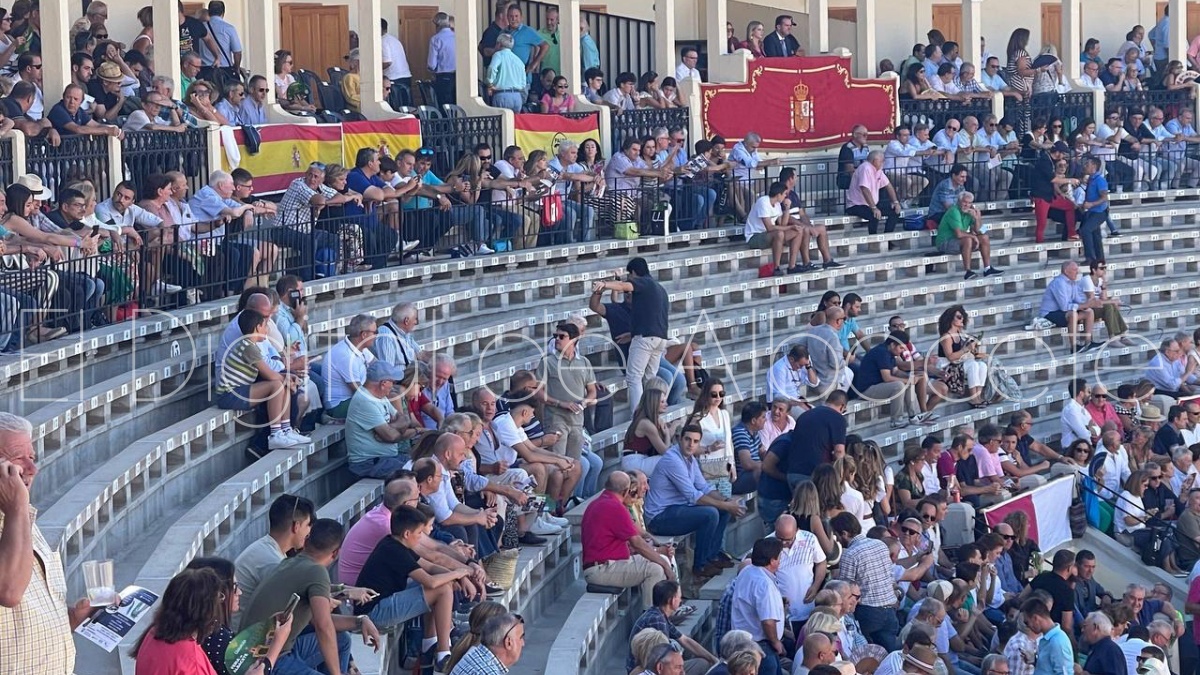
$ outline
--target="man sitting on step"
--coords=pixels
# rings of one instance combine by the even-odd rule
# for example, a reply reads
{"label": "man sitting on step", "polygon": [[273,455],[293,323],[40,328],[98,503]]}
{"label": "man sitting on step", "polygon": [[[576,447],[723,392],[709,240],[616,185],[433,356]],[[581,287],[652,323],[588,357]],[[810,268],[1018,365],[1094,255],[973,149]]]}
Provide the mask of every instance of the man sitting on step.
{"label": "man sitting on step", "polygon": [[[705,672],[718,661],[716,657],[689,636],[683,634],[669,619],[682,605],[682,594],[680,585],[677,581],[663,580],[654,585],[652,592],[653,606],[643,612],[635,622],[630,633],[630,643],[641,630],[649,628],[658,630],[671,640],[675,641],[687,651],[698,658],[689,660],[685,665],[684,672],[688,675]],[[633,672],[637,665],[631,649],[626,660],[626,672]]]}
{"label": "man sitting on step", "polygon": [[[676,578],[667,559],[643,540],[622,499],[631,488],[630,476],[620,471],[615,471],[609,475],[602,492],[586,507],[581,524],[582,562],[583,575],[588,584],[627,588],[640,585],[642,606],[649,607],[656,582]],[[632,557],[631,553],[637,553],[640,557]]]}

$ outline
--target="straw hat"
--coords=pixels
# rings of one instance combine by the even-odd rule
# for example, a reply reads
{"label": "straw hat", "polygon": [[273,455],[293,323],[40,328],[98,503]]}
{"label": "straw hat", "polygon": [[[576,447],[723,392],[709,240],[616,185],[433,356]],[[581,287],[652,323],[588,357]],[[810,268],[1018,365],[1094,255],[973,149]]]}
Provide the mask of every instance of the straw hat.
{"label": "straw hat", "polygon": [[1141,411],[1138,417],[1138,421],[1153,423],[1161,423],[1167,421],[1159,408],[1152,404],[1146,404],[1141,407]]}
{"label": "straw hat", "polygon": [[113,82],[122,82],[124,77],[119,67],[116,63],[109,61],[100,65],[96,72],[96,76],[103,80]]}
{"label": "straw hat", "polygon": [[20,176],[16,179],[16,183],[29,189],[38,200],[47,201],[53,200],[54,194],[52,190],[45,186],[39,175],[28,173]]}

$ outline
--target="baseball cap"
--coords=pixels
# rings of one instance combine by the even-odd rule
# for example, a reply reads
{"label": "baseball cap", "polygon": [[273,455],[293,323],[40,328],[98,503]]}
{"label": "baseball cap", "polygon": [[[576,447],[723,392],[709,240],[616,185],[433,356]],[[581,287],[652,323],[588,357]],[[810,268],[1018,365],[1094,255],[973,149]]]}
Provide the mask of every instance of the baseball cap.
{"label": "baseball cap", "polygon": [[390,363],[380,359],[376,359],[367,367],[366,378],[366,382],[379,382],[385,380],[399,381],[403,379],[403,372]]}

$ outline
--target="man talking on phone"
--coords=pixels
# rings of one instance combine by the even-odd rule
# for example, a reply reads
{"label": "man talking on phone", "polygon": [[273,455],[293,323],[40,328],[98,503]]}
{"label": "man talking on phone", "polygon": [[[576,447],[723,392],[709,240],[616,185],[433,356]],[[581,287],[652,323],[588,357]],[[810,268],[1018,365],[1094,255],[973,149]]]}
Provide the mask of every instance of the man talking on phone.
{"label": "man talking on phone", "polygon": [[306,429],[310,431],[315,428],[316,420],[304,413],[314,413],[321,409],[320,391],[324,390],[325,382],[320,374],[310,369],[307,344],[309,305],[304,293],[304,283],[297,275],[284,275],[275,285],[280,302],[273,318],[283,340],[280,350],[289,371],[301,378],[304,385],[297,410],[300,420],[299,426],[302,431]]}

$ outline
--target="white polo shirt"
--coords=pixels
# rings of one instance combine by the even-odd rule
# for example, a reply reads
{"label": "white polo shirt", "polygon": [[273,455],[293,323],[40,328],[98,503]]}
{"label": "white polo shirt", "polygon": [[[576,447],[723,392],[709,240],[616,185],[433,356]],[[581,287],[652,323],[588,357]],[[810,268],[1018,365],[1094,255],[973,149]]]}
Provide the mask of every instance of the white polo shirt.
{"label": "white polo shirt", "polygon": [[350,386],[350,382],[360,386],[365,382],[367,367],[375,358],[373,354],[358,349],[349,338],[345,338],[330,349],[327,359],[326,375],[328,392],[326,403],[327,407],[334,407],[342,402],[351,398],[354,392]]}

